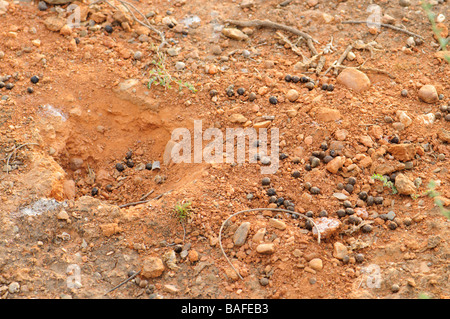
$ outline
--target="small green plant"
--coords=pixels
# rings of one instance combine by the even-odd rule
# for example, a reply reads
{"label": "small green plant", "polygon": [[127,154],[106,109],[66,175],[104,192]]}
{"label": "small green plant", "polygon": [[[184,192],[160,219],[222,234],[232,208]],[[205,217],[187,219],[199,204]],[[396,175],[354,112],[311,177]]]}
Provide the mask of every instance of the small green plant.
{"label": "small green plant", "polygon": [[177,203],[175,206],[174,211],[178,220],[183,224],[187,222],[191,216],[191,212],[193,211],[191,207],[191,202],[187,202],[180,204],[181,203]]}
{"label": "small green plant", "polygon": [[392,182],[387,180],[388,179],[380,174],[373,174],[371,178],[375,180],[378,180],[383,182],[383,186],[391,189],[392,194],[397,194],[398,192],[397,188],[395,186]]}
{"label": "small green plant", "polygon": [[[426,13],[432,27],[432,29],[437,38],[442,50],[446,52],[447,45],[449,45],[449,40],[448,38],[446,39],[440,36],[441,32],[441,30],[437,25],[435,21],[436,15],[435,17],[435,13],[431,10],[433,5],[427,2],[423,2],[425,3],[422,3],[422,7]],[[445,59],[449,64],[450,62],[450,55],[445,55]]]}
{"label": "small green plant", "polygon": [[151,62],[155,67],[149,72],[150,78],[147,87],[151,90],[152,85],[159,85],[166,88],[171,89],[172,87],[171,83],[175,82],[178,86],[179,92],[185,87],[195,94],[197,90],[190,82],[184,82],[179,79],[174,79],[166,69],[165,64],[165,56],[162,52],[158,51],[156,53],[156,58]]}
{"label": "small green plant", "polygon": [[434,202],[439,208],[442,214],[449,219],[450,219],[450,210],[446,209],[443,204],[443,202],[439,199],[440,193],[435,190],[436,186],[436,182],[433,180],[431,180],[428,185],[428,190],[427,188],[426,195],[427,195],[432,198],[433,198]]}

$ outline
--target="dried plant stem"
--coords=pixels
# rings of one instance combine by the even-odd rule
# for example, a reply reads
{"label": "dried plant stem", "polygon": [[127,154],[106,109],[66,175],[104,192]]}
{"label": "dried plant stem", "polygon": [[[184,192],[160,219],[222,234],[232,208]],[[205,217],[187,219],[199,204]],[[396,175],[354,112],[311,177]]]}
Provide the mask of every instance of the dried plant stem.
{"label": "dried plant stem", "polygon": [[225,20],[225,24],[226,23],[241,27],[263,27],[281,30],[293,33],[294,34],[304,37],[306,39],[311,39],[314,43],[319,43],[318,41],[314,39],[308,34],[293,27],[277,23],[267,20],[252,20],[248,21],[232,20]]}
{"label": "dried plant stem", "polygon": [[[391,29],[397,31],[402,32],[415,37],[419,38],[423,40],[424,38],[420,35],[405,29],[397,27],[392,25],[380,23],[381,24],[377,24],[380,26]],[[367,24],[367,21],[344,21],[341,23],[346,24]]]}

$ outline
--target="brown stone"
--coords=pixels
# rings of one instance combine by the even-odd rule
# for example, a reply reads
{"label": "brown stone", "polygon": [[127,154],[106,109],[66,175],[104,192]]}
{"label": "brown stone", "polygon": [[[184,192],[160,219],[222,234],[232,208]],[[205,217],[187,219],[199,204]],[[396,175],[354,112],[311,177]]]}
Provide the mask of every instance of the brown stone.
{"label": "brown stone", "polygon": [[421,101],[428,103],[436,103],[438,100],[439,102],[438,94],[436,88],[432,85],[424,85],[419,89],[418,96]]}
{"label": "brown stone", "polygon": [[416,147],[412,144],[394,144],[389,146],[388,151],[390,153],[398,160],[404,162],[408,161],[413,160],[416,154]]}
{"label": "brown stone", "polygon": [[416,188],[414,184],[408,177],[401,173],[396,176],[395,181],[395,186],[398,191],[399,194],[406,195],[411,195],[415,193],[416,189]]}
{"label": "brown stone", "polygon": [[148,279],[152,278],[156,278],[160,276],[161,276],[165,269],[163,262],[160,258],[156,257],[149,257],[144,260],[142,269],[141,274],[143,277]]}
{"label": "brown stone", "polygon": [[334,174],[336,174],[343,165],[345,160],[346,159],[340,156],[337,156],[326,165],[326,169],[330,172]]}
{"label": "brown stone", "polygon": [[366,74],[354,68],[346,68],[338,75],[337,79],[337,83],[342,85],[356,92],[362,92],[370,88],[371,83],[369,79]]}
{"label": "brown stone", "polygon": [[264,244],[260,244],[256,247],[256,251],[261,254],[272,254],[275,252],[275,248],[273,243],[262,243]]}
{"label": "brown stone", "polygon": [[222,32],[225,36],[234,40],[238,40],[239,41],[248,39],[248,36],[244,33],[238,29],[234,28],[224,28],[223,27]]}
{"label": "brown stone", "polygon": [[438,135],[439,139],[445,142],[450,143],[450,131],[446,130],[443,128],[441,128],[438,133]]}
{"label": "brown stone", "polygon": [[65,19],[60,18],[52,16],[44,20],[44,23],[47,28],[48,29],[55,32],[59,32],[66,24],[66,23]]}

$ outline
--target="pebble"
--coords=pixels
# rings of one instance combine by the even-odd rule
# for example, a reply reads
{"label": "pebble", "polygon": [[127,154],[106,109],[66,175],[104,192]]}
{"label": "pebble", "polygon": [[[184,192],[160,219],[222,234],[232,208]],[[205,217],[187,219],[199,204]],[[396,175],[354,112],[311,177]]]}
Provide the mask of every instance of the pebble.
{"label": "pebble", "polygon": [[289,90],[286,94],[286,98],[291,102],[295,102],[298,98],[299,96],[299,92],[297,90],[293,89]]}
{"label": "pebble", "polygon": [[143,55],[141,51],[136,51],[133,56],[134,60],[141,60]]}
{"label": "pebble", "polygon": [[69,219],[69,215],[68,214],[65,210],[60,210],[62,211],[58,212],[57,217],[56,215],[57,219],[62,220],[67,220]]}
{"label": "pebble", "polygon": [[354,68],[346,68],[339,74],[336,80],[338,84],[340,84],[356,92],[362,92],[368,89],[371,84],[370,80],[366,74]]}
{"label": "pebble", "polygon": [[316,157],[311,157],[310,160],[310,164],[312,168],[318,167],[320,164],[320,159]]}
{"label": "pebble", "polygon": [[264,184],[264,186],[266,185],[270,185],[270,178],[268,177],[264,177],[261,182],[263,186]]}
{"label": "pebble", "polygon": [[363,254],[360,253],[355,256],[356,261],[360,263],[363,262],[365,258]]}
{"label": "pebble", "polygon": [[311,260],[310,260],[308,265],[310,265],[308,266],[316,271],[319,271],[323,269],[323,261],[319,258],[315,258]]}
{"label": "pebble", "polygon": [[38,9],[41,11],[44,11],[48,9],[48,7],[45,1],[39,1],[38,5]]}
{"label": "pebble", "polygon": [[346,256],[348,255],[348,251],[346,246],[343,244],[339,242],[335,242],[333,248],[334,246],[333,255],[334,257],[341,260]]}
{"label": "pebble", "polygon": [[399,194],[404,195],[411,195],[415,193],[416,189],[416,187],[412,181],[405,175],[400,173],[396,176],[395,181],[395,187],[396,187]]}
{"label": "pebble", "polygon": [[275,247],[273,243],[262,243],[264,244],[260,244],[256,247],[256,251],[261,254],[273,254],[275,251]]}
{"label": "pebble", "polygon": [[277,229],[281,230],[285,230],[287,226],[286,225],[283,221],[279,220],[280,219],[271,218],[269,221],[269,225]]}
{"label": "pebble", "polygon": [[418,96],[421,101],[428,103],[434,103],[440,100],[436,89],[433,85],[424,85],[419,89]]}
{"label": "pebble", "polygon": [[259,282],[261,286],[267,286],[269,283],[269,279],[265,277],[264,277],[260,279]]}
{"label": "pebble", "polygon": [[243,222],[238,228],[235,233],[233,238],[234,244],[234,245],[238,246],[242,246],[245,242],[250,228],[250,223],[248,222]]}
{"label": "pebble", "polygon": [[160,258],[156,257],[148,257],[144,259],[141,274],[143,277],[147,279],[154,278],[161,276],[165,269],[163,262]]}
{"label": "pebble", "polygon": [[319,188],[314,186],[315,187],[311,187],[310,190],[311,194],[320,194],[320,192],[321,192]]}
{"label": "pebble", "polygon": [[11,282],[8,287],[8,289],[9,293],[14,294],[14,293],[18,293],[20,290],[20,284],[17,282]]}
{"label": "pebble", "polygon": [[248,38],[248,36],[240,30],[236,28],[223,28],[222,30],[222,34],[231,39],[239,41],[247,40]]}
{"label": "pebble", "polygon": [[395,212],[391,211],[390,210],[387,214],[387,219],[393,221],[396,216]]}
{"label": "pebble", "polygon": [[339,200],[343,201],[346,200],[347,200],[348,196],[344,195],[346,194],[340,193],[334,193],[333,196]]}
{"label": "pebble", "polygon": [[179,62],[176,62],[175,66],[176,70],[178,70],[179,71],[184,69],[186,65],[184,64],[186,63],[182,62],[178,61]]}

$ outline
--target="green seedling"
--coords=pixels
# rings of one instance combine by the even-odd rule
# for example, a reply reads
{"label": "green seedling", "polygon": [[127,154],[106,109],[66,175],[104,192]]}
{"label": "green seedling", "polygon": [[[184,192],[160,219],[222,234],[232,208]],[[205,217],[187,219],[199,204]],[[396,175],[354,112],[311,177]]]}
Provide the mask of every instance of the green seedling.
{"label": "green seedling", "polygon": [[392,194],[397,194],[398,192],[397,188],[395,186],[392,182],[387,180],[388,179],[380,174],[373,174],[371,178],[375,180],[378,180],[383,182],[383,186],[391,189]]}
{"label": "green seedling", "polygon": [[189,82],[184,82],[178,79],[174,79],[167,70],[165,66],[165,55],[161,52],[157,51],[156,54],[156,58],[151,63],[155,67],[149,72],[150,78],[147,86],[150,90],[153,85],[158,85],[163,87],[167,89],[171,89],[172,87],[171,83],[175,82],[178,86],[179,92],[184,88],[189,89],[192,93],[196,93],[197,89]]}

